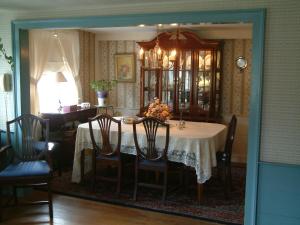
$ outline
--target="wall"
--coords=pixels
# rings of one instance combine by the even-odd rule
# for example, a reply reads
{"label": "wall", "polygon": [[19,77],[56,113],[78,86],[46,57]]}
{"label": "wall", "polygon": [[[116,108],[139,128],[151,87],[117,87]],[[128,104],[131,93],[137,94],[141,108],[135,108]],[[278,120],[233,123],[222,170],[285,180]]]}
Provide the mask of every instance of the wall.
{"label": "wall", "polygon": [[[62,9],[54,11],[39,11],[18,13],[14,18],[14,14],[9,17],[17,19],[26,18],[48,18],[77,16],[125,14],[159,12],[184,11],[225,10],[257,8],[267,8],[266,22],[265,51],[264,65],[262,114],[261,141],[260,157],[261,161],[274,162],[273,168],[279,168],[279,163],[292,164],[296,165],[295,170],[300,174],[300,140],[299,136],[300,122],[300,106],[299,102],[300,92],[300,75],[299,77],[300,66],[299,62],[300,58],[300,46],[299,42],[300,38],[300,2],[297,0],[253,0],[249,1],[229,0],[216,0],[212,1],[208,0],[195,0],[179,1],[162,1],[159,3],[141,3],[117,5],[111,7],[107,7],[102,5],[96,6],[91,6],[87,4],[85,8],[64,10]],[[286,175],[293,173],[288,167],[282,177],[278,177],[275,169],[270,174],[276,186],[278,181],[285,183],[286,187],[293,188],[294,192],[285,192],[279,189],[273,190],[273,196],[278,196],[286,201],[279,201],[282,207],[292,211],[295,205],[289,201],[291,194],[299,196],[300,192],[298,180]],[[279,221],[274,215],[279,216],[285,214],[277,208],[272,207],[272,201],[265,205],[260,200],[258,210],[259,219],[258,224],[266,225],[273,224],[290,224],[297,225],[297,218],[300,213],[299,207],[295,213],[287,215],[291,222],[287,223]],[[0,32],[1,37],[5,36],[10,37],[10,25],[5,15],[1,14],[0,23],[4,25]],[[269,189],[263,184],[264,178],[261,173],[266,166],[263,163],[259,169],[260,178],[258,186],[260,196],[268,193]],[[268,213],[271,209],[273,214]],[[0,67],[4,65],[1,62]]]}
{"label": "wall", "polygon": [[[6,120],[9,120],[13,118],[14,113],[13,92],[14,91],[9,91],[11,92],[0,92],[0,105],[1,103],[0,112],[0,129],[6,130]],[[4,45],[4,47],[8,55],[12,55],[11,43],[10,22],[14,17],[11,13],[7,12],[1,12],[0,10],[0,36]],[[11,68],[9,64],[5,61],[3,57],[0,57],[0,74],[8,73],[12,74]]]}

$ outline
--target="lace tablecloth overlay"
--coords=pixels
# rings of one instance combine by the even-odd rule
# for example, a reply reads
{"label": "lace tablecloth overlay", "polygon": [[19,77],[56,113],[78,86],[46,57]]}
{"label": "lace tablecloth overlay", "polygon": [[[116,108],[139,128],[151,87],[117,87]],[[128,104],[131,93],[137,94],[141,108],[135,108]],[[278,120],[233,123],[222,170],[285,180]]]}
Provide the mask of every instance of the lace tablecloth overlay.
{"label": "lace tablecloth overlay", "polygon": [[[172,120],[170,122],[170,136],[168,152],[168,160],[170,161],[182,163],[195,169],[197,177],[197,182],[201,184],[205,182],[211,177],[212,171],[212,167],[216,167],[216,151],[221,150],[225,144],[226,132],[226,126],[221,124],[198,122],[186,122],[184,129],[178,129],[178,121]],[[80,124],[77,130],[72,176],[72,182],[79,183],[81,178],[80,173],[80,152],[84,149],[92,149],[92,144],[88,127],[88,123]],[[133,136],[133,126],[130,124],[126,124],[122,123],[121,148],[121,152],[135,155],[136,153]],[[165,132],[163,127],[159,127],[157,133],[156,144],[159,148],[163,148],[165,144]],[[137,126],[138,139],[140,146],[146,146],[146,137],[142,123]],[[114,122],[112,124],[110,137],[111,139],[111,143],[117,143],[117,127]],[[96,142],[101,143],[101,137],[99,128],[96,122],[93,126]],[[91,171],[91,155],[87,155],[85,158],[85,173]]]}

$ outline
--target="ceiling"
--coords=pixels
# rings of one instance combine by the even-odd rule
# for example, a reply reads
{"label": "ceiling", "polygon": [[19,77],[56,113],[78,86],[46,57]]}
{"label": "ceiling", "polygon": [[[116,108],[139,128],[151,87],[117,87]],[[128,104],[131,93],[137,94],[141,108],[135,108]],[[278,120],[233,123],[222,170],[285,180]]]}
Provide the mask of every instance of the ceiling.
{"label": "ceiling", "polygon": [[[0,0],[0,10],[30,11],[47,11],[81,9],[101,7],[103,8],[129,6],[146,5],[150,5],[166,3],[171,4],[182,3],[182,0],[125,0],[52,0]],[[222,24],[200,23],[198,24],[180,24],[180,28],[187,29],[198,32],[198,34],[206,38],[252,38],[252,28],[251,24]],[[146,37],[154,37],[157,32],[157,25],[147,24],[143,27],[129,27],[99,28],[87,29],[90,31],[102,35],[102,39],[117,39],[121,36],[126,39],[132,39],[133,37],[137,37],[142,40]],[[169,24],[163,24],[163,26],[159,28],[159,32],[177,29],[177,26],[172,26]],[[203,1],[201,0],[191,0],[194,1]]]}
{"label": "ceiling", "polygon": [[125,0],[127,1],[121,0],[0,0],[0,10],[20,10],[33,11],[37,10],[41,11],[46,10],[60,10],[67,9],[84,8],[96,6],[106,7],[120,5],[125,5],[148,4],[152,4],[166,2],[182,2],[178,0],[151,0],[151,2],[148,0]]}
{"label": "ceiling", "polygon": [[124,40],[150,40],[154,38],[157,34],[166,31],[170,31],[175,32],[178,28],[181,30],[189,30],[198,34],[200,38],[213,39],[252,39],[252,24],[243,23],[227,24],[197,23],[199,24],[175,24],[145,25],[141,26],[121,27],[90,28],[84,29],[84,30],[98,34],[97,37],[98,40],[120,40],[121,37],[123,41]]}

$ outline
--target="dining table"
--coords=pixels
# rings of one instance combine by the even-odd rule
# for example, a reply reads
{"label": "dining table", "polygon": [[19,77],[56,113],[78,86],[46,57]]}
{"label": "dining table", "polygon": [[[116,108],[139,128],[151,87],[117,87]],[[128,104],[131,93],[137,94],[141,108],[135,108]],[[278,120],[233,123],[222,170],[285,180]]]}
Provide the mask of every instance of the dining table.
{"label": "dining table", "polygon": [[[173,120],[169,120],[170,130],[169,146],[167,156],[169,161],[174,162],[181,163],[194,169],[196,173],[198,186],[198,200],[200,201],[202,195],[203,185],[206,181],[210,179],[212,175],[212,168],[217,166],[216,153],[224,147],[226,136],[226,125],[217,123],[197,122],[185,121],[184,127],[180,126],[179,121]],[[81,151],[88,149],[92,149],[92,142],[90,137],[89,126],[88,122],[78,125],[76,137],[72,176],[72,182],[77,183],[81,183],[81,163],[80,159]],[[133,135],[133,125],[122,122],[121,131],[121,153],[136,155],[135,145]],[[137,125],[137,136],[140,146],[147,146],[147,138],[142,124]],[[159,127],[157,132],[156,143],[157,147],[162,149],[165,144],[165,132],[163,127]],[[111,143],[116,145],[118,138],[117,125],[114,123],[111,124],[110,135]],[[101,137],[99,125],[95,122],[92,123],[92,127],[96,142],[100,144],[101,142]],[[92,168],[91,158],[91,154],[85,156],[84,169],[84,173],[90,172]],[[114,118],[122,120],[122,117],[116,117]]]}

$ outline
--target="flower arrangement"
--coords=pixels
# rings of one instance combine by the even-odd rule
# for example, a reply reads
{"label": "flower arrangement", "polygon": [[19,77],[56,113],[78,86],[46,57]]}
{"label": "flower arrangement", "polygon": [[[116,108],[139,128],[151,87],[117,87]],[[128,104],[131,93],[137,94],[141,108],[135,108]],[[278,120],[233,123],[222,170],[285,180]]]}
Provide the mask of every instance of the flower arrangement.
{"label": "flower arrangement", "polygon": [[170,109],[167,104],[162,104],[158,98],[155,98],[153,102],[149,105],[148,110],[143,114],[147,117],[154,117],[163,121],[164,121],[171,118],[171,114]]}

